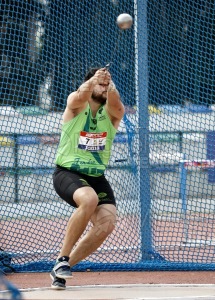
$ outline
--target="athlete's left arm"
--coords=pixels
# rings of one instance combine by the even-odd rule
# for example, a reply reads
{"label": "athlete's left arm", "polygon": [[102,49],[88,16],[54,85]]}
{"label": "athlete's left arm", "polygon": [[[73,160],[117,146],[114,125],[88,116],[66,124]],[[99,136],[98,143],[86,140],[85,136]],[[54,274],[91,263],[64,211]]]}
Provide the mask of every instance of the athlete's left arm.
{"label": "athlete's left arm", "polygon": [[125,112],[125,109],[123,103],[121,102],[120,95],[113,81],[111,79],[107,90],[107,96],[106,109],[112,121],[114,126],[118,127],[118,124],[121,120],[122,119]]}

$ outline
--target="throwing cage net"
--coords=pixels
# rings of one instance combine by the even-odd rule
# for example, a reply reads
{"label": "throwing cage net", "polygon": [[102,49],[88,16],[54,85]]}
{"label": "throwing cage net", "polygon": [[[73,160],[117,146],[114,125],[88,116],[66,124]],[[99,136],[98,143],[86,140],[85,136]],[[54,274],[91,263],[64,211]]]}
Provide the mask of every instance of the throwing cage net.
{"label": "throwing cage net", "polygon": [[[0,165],[0,193],[1,216],[0,268],[5,272],[51,271],[62,243],[66,226],[73,209],[58,197],[53,187],[52,178],[55,157],[60,137],[62,115],[66,105],[67,96],[81,84],[86,73],[90,67],[102,67],[111,62],[110,71],[127,111],[115,139],[106,175],[114,191],[117,203],[117,221],[115,230],[97,251],[75,266],[73,270],[186,270],[215,269],[214,245],[215,241],[214,219],[215,179],[214,163],[215,157],[214,145],[215,141],[214,124],[214,43],[213,35],[215,7],[208,1],[148,1],[113,0],[105,1],[59,1],[55,0],[13,1],[1,2],[1,42]],[[117,16],[123,12],[131,14],[135,22],[130,29],[121,32],[116,23]]]}

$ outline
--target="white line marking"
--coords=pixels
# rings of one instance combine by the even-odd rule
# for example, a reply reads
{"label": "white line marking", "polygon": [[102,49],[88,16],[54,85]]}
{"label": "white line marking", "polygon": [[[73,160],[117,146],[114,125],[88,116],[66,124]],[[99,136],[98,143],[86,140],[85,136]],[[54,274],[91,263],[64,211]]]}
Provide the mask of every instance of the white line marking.
{"label": "white line marking", "polygon": [[[170,287],[178,287],[182,288],[191,287],[198,287],[203,288],[214,287],[215,289],[215,284],[115,284],[117,285],[112,284],[108,284],[106,285],[93,285],[71,286],[67,286],[67,290],[70,289],[77,289],[84,288],[88,289],[88,288],[92,289],[99,288],[97,289],[108,288],[125,288],[132,287],[130,288],[136,287],[151,288]],[[50,287],[40,287],[38,288],[32,288],[20,289],[20,291],[27,291],[25,292],[31,291],[44,290],[48,290],[52,288]],[[155,299],[153,298],[146,298],[149,299]],[[172,298],[171,296],[170,299]]]}

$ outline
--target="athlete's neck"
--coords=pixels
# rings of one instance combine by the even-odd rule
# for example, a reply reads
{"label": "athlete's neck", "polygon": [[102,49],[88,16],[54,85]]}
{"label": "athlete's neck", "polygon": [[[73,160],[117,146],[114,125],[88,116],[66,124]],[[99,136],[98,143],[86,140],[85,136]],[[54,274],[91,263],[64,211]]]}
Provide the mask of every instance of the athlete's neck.
{"label": "athlete's neck", "polygon": [[99,103],[93,102],[95,101],[90,101],[89,104],[92,114],[93,117],[95,117],[97,113],[97,111],[100,110],[98,109],[104,105],[102,103],[102,105]]}

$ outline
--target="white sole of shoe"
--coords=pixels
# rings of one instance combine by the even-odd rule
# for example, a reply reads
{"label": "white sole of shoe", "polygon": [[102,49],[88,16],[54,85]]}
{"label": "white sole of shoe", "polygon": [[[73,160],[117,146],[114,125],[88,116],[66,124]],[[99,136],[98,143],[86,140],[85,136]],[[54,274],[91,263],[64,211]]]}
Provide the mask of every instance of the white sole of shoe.
{"label": "white sole of shoe", "polygon": [[65,290],[67,288],[65,287],[60,287],[52,285],[51,284],[51,288],[57,290]]}
{"label": "white sole of shoe", "polygon": [[69,279],[74,277],[72,275],[70,276],[56,275],[58,276],[55,276],[61,279]]}

